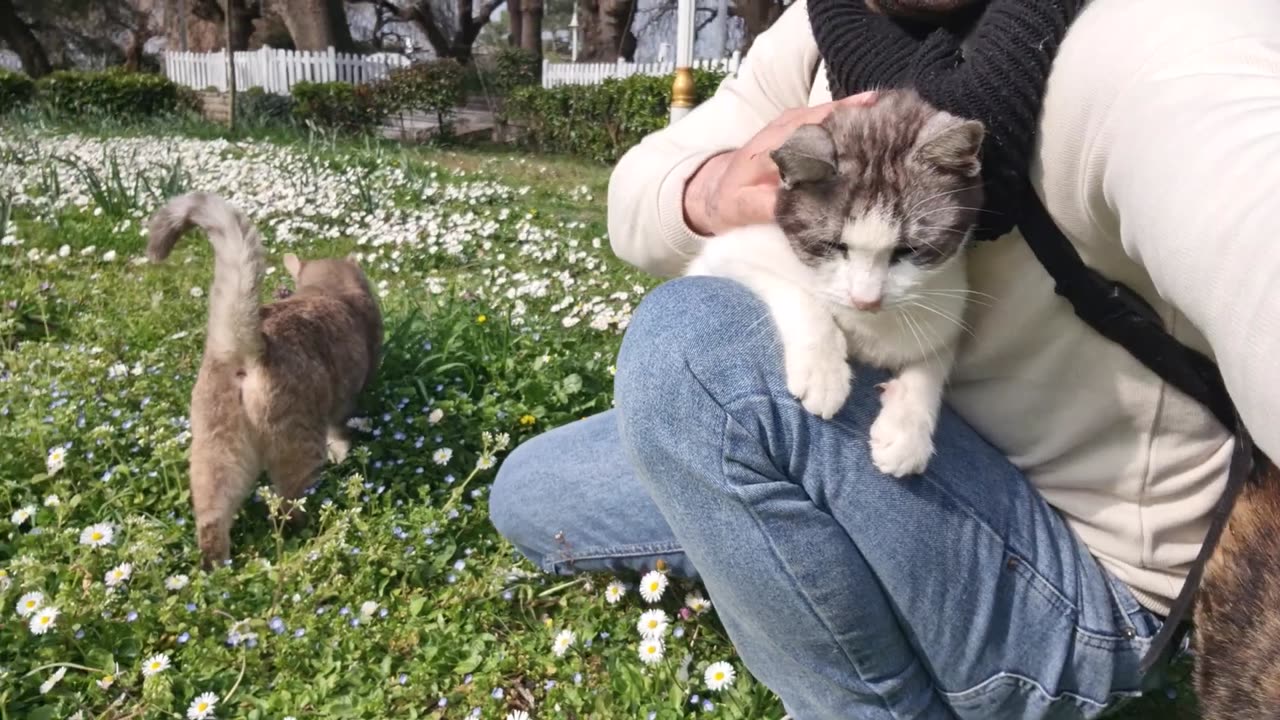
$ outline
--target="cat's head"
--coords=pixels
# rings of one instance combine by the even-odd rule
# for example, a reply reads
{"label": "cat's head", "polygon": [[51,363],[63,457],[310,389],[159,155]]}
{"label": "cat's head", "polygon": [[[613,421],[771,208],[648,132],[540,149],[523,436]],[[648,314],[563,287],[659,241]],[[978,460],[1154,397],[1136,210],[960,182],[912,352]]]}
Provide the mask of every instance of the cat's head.
{"label": "cat's head", "polygon": [[333,294],[354,293],[370,294],[370,286],[365,274],[353,256],[338,258],[319,258],[304,261],[294,254],[288,253],[283,258],[286,269],[293,279],[298,292],[309,290]]}
{"label": "cat's head", "polygon": [[976,223],[983,200],[979,155],[984,135],[983,124],[938,111],[910,90],[884,91],[871,107],[839,107],[820,124],[800,126],[772,155],[782,179],[775,216],[797,254],[816,274],[814,291],[829,301],[869,312],[911,301],[915,290],[960,255]]}

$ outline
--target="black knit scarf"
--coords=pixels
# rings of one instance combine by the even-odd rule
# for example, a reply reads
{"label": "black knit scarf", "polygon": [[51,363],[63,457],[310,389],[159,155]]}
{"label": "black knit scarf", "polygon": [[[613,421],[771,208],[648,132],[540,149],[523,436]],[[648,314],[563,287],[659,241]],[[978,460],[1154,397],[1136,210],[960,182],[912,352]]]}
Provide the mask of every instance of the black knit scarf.
{"label": "black knit scarf", "polygon": [[1086,0],[991,0],[981,13],[970,13],[943,27],[891,18],[868,9],[864,0],[807,0],[813,34],[825,63],[832,94],[836,99],[871,89],[912,87],[936,107],[956,115],[981,121],[988,129],[982,152],[986,202],[976,237],[982,241],[998,237],[1013,229],[1024,192],[1045,88],[1052,61],[1069,26]]}

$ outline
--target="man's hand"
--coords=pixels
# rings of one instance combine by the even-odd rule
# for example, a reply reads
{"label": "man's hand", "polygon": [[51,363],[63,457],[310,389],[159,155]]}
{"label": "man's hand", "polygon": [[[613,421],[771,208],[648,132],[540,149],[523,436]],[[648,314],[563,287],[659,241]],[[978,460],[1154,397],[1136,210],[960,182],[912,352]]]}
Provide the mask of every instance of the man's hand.
{"label": "man's hand", "polygon": [[736,228],[773,221],[777,192],[780,180],[777,168],[769,153],[782,145],[795,129],[803,125],[820,123],[836,108],[842,106],[867,106],[875,103],[876,93],[871,91],[821,105],[788,110],[770,123],[739,149],[713,156],[691,177],[685,188],[684,203],[686,221],[692,230],[703,235],[718,235]]}

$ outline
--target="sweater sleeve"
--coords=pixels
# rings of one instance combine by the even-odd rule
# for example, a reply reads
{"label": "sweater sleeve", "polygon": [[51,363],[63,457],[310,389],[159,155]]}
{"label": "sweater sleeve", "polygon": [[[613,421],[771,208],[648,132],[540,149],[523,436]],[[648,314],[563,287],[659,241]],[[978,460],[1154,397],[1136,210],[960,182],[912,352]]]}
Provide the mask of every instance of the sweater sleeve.
{"label": "sweater sleeve", "polygon": [[1207,340],[1238,410],[1260,448],[1273,458],[1280,458],[1280,347],[1280,202],[1280,80],[1280,11],[1267,9],[1271,22],[1237,27],[1241,35],[1209,45],[1187,43],[1176,56],[1148,65],[1145,77],[1132,84],[1109,111],[1110,146],[1101,180],[1106,206],[1117,222],[1125,252],[1147,270],[1159,294],[1172,303]]}
{"label": "sweater sleeve", "polygon": [[689,229],[684,213],[684,188],[690,177],[713,155],[740,147],[785,110],[807,105],[814,71],[820,59],[810,31],[805,0],[796,0],[768,30],[757,37],[734,77],[726,79],[712,96],[681,120],[648,136],[620,158],[610,177],[607,202],[608,230],[612,249],[619,258],[647,272],[668,277],[680,274],[706,239]]}

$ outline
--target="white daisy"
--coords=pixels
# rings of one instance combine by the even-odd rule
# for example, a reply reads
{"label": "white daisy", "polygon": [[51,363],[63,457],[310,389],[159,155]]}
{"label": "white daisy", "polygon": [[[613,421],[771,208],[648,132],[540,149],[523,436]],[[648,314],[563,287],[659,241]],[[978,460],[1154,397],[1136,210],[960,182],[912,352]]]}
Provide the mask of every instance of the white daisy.
{"label": "white daisy", "polygon": [[438,424],[443,418],[444,414],[442,410],[437,408],[430,412],[427,418],[429,424],[432,425]]}
{"label": "white daisy", "polygon": [[491,468],[495,465],[495,460],[493,456],[487,453],[480,456],[477,460],[476,467],[480,470],[486,470]]}
{"label": "white daisy", "polygon": [[44,499],[43,503],[45,507],[55,508],[61,505],[60,498],[55,494],[50,494]]}
{"label": "white daisy", "polygon": [[712,605],[711,602],[706,599],[701,595],[695,592],[687,595],[685,601],[686,606],[695,613],[700,614],[710,609]]}
{"label": "white daisy", "polygon": [[505,717],[505,720],[530,720],[530,716],[526,711],[520,710],[510,711]]}
{"label": "white daisy", "polygon": [[29,623],[29,628],[32,633],[38,635],[43,635],[56,624],[56,620],[60,611],[55,607],[42,607],[31,619]]}
{"label": "white daisy", "polygon": [[59,667],[47,680],[40,685],[39,690],[40,694],[46,694],[51,691],[66,674],[66,667]]}
{"label": "white daisy", "polygon": [[604,593],[606,601],[610,604],[617,604],[622,598],[626,591],[626,586],[622,583],[618,581],[613,581],[607,585]]}
{"label": "white daisy", "polygon": [[114,528],[108,523],[98,523],[85,528],[81,533],[79,543],[93,547],[100,547],[109,545],[113,542],[114,534]]}
{"label": "white daisy", "polygon": [[361,615],[366,618],[371,618],[378,609],[379,606],[377,602],[373,601],[365,601],[361,606],[360,611]]}
{"label": "white daisy", "polygon": [[132,564],[127,562],[119,565],[107,572],[104,579],[105,584],[109,587],[117,587],[129,579],[132,573]]}
{"label": "white daisy", "polygon": [[447,464],[451,459],[453,452],[450,448],[440,448],[433,452],[432,458],[434,463],[442,466]]}
{"label": "white daisy", "polygon": [[101,690],[108,690],[113,684],[115,679],[114,675],[107,674],[95,682]]}
{"label": "white daisy", "polygon": [[197,286],[190,288],[189,293],[193,298],[199,298],[203,297],[204,293],[204,289]]}
{"label": "white daisy", "polygon": [[729,686],[734,682],[736,675],[734,668],[727,662],[722,661],[713,663],[707,667],[704,673],[704,680],[708,688],[713,691],[719,691]]}
{"label": "white daisy", "polygon": [[66,452],[62,446],[55,446],[49,450],[46,460],[47,472],[50,476],[55,475],[65,466]]}
{"label": "white daisy", "polygon": [[558,657],[563,657],[569,648],[573,646],[576,640],[576,635],[570,630],[566,629],[559,632],[555,637],[553,644],[553,653]]}
{"label": "white daisy", "polygon": [[219,698],[215,693],[209,692],[205,692],[194,699],[188,709],[187,716],[190,720],[205,720],[214,717],[214,710]]}
{"label": "white daisy", "polygon": [[142,666],[142,671],[144,676],[149,677],[156,675],[170,667],[170,660],[167,654],[159,653],[147,659]]}
{"label": "white daisy", "polygon": [[15,525],[21,525],[31,518],[35,514],[36,510],[35,506],[31,505],[27,505],[14,511],[11,517],[11,522]]}
{"label": "white daisy", "polygon": [[654,570],[645,574],[641,580],[639,591],[645,601],[652,603],[659,601],[668,584],[667,577],[661,572]]}
{"label": "white daisy", "polygon": [[664,635],[669,623],[669,619],[665,612],[659,609],[655,609],[644,612],[637,623],[636,628],[642,637],[651,639],[660,638]]}
{"label": "white daisy", "polygon": [[16,611],[19,616],[23,618],[29,617],[42,607],[44,602],[44,594],[38,591],[32,591],[21,596],[18,601],[16,607]]}
{"label": "white daisy", "polygon": [[664,655],[664,645],[662,640],[658,639],[645,639],[640,644],[638,648],[638,654],[642,662],[646,664],[654,664],[662,660]]}
{"label": "white daisy", "polygon": [[117,252],[114,250],[109,250],[103,254],[102,259],[105,262],[113,262],[117,257]]}
{"label": "white daisy", "polygon": [[177,591],[186,587],[189,583],[189,577],[184,574],[177,574],[167,578],[165,581],[165,588],[171,591]]}

